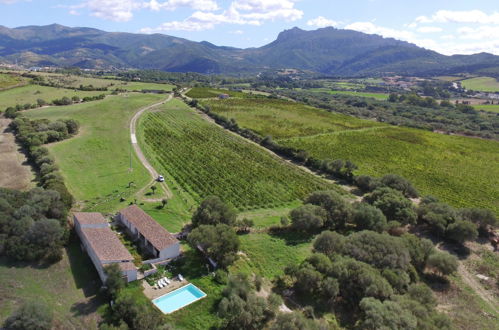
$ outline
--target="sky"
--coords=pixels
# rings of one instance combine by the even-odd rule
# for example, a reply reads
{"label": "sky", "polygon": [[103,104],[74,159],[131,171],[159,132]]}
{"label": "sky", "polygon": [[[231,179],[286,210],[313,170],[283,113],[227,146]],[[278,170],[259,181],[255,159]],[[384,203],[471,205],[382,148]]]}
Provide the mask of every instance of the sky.
{"label": "sky", "polygon": [[142,33],[161,33],[198,41],[205,40],[218,45],[246,48],[258,47],[273,41],[281,31],[295,27],[310,30],[330,26],[400,39],[448,55],[487,52],[499,55],[499,0],[351,0],[347,1],[327,0],[0,0],[0,24],[9,27],[32,25],[45,25],[55,23],[74,27],[79,26],[92,27],[108,31]]}

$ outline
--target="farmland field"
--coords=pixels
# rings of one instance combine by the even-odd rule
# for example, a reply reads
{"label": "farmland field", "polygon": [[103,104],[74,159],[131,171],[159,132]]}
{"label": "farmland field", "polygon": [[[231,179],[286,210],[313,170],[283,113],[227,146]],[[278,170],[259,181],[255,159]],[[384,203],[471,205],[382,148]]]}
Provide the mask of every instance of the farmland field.
{"label": "farmland field", "polygon": [[473,107],[477,110],[483,110],[485,111],[499,113],[499,104],[493,104],[488,105],[473,105]]}
{"label": "farmland field", "polygon": [[48,102],[50,102],[55,99],[59,99],[63,97],[69,97],[78,96],[82,98],[86,96],[94,96],[102,94],[106,94],[109,92],[97,91],[77,91],[69,89],[48,87],[37,85],[28,85],[6,90],[0,92],[0,112],[11,106],[37,103],[37,99],[42,99]]}
{"label": "farmland field", "polygon": [[496,78],[488,77],[478,77],[474,78],[468,79],[461,81],[462,86],[467,89],[476,91],[491,92],[499,92],[499,83]]}
{"label": "farmland field", "polygon": [[[159,101],[165,97],[153,94],[133,94],[127,97],[123,96],[111,96],[102,101],[85,103],[69,106],[29,110],[26,114],[29,118],[67,119],[71,118],[77,120],[81,125],[79,136],[50,145],[49,148],[62,172],[68,187],[77,200],[86,201],[87,208],[94,210],[102,210],[111,211],[120,205],[118,194],[123,194],[126,198],[150,181],[150,175],[130,150],[129,121],[133,114],[142,107]],[[129,172],[130,162],[131,154],[133,171]],[[128,182],[134,182],[134,187],[128,188]]]}
{"label": "farmland field", "polygon": [[259,147],[246,141],[238,136],[230,133],[203,119],[193,110],[179,101],[175,100],[162,106],[163,111],[147,113],[141,120],[139,126],[139,139],[145,143],[162,170],[172,176],[175,181],[198,202],[210,195],[217,195],[238,209],[248,209],[260,207],[273,207],[292,202],[305,196],[312,191],[322,189],[333,188],[334,186],[266,152]]}
{"label": "farmland field", "polygon": [[499,163],[499,143],[494,141],[443,135],[415,129],[393,127],[340,115],[284,101],[266,100],[232,100],[222,101],[209,100],[202,103],[210,106],[211,110],[228,118],[234,118],[241,127],[252,129],[263,136],[272,135],[279,143],[308,151],[311,156],[322,159],[350,159],[360,167],[356,174],[366,174],[380,176],[390,173],[398,174],[409,178],[423,194],[432,194],[458,207],[487,207],[499,214],[499,169],[496,164]]}
{"label": "farmland field", "polygon": [[365,128],[387,126],[376,122],[357,119],[353,117],[335,113],[328,112],[298,103],[281,100],[259,99],[231,99],[229,100],[203,100],[201,104],[209,106],[215,112],[229,118],[234,118],[243,127],[250,128],[262,136],[271,136],[276,139],[301,136],[306,136],[329,133],[345,130],[360,129]]}
{"label": "farmland field", "polygon": [[0,91],[4,89],[7,89],[21,84],[26,82],[26,79],[21,77],[17,75],[13,75],[5,73],[0,73]]}
{"label": "farmland field", "polygon": [[224,89],[218,89],[203,87],[194,87],[185,95],[191,98],[215,98],[219,96],[221,94],[227,94],[232,97],[248,97],[249,95],[242,92],[232,91]]}
{"label": "farmland field", "polygon": [[309,91],[316,92],[320,92],[332,94],[346,95],[353,96],[370,98],[374,98],[378,100],[387,100],[388,98],[388,94],[382,93],[359,92],[353,91],[343,91],[333,90],[325,88],[312,88],[314,89],[309,89]]}
{"label": "farmland field", "polygon": [[140,91],[144,89],[157,90],[171,91],[174,85],[154,83],[146,83],[138,81],[125,81],[113,79],[107,79],[83,76],[69,75],[49,73],[36,73],[44,77],[45,81],[64,86],[76,88],[81,85],[86,86],[91,85],[97,88],[107,87],[109,90],[120,89],[124,89],[130,91]]}

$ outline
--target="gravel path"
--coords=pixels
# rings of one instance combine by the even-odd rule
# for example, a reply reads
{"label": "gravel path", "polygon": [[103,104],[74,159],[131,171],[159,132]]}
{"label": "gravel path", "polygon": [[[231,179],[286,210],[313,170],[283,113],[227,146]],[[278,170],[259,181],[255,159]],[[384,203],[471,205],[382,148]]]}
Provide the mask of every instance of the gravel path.
{"label": "gravel path", "polygon": [[130,122],[130,130],[132,145],[134,149],[137,156],[143,165],[149,172],[152,178],[151,182],[139,191],[136,195],[141,195],[145,190],[150,188],[155,182],[162,187],[164,192],[164,196],[160,198],[151,199],[147,199],[144,201],[151,202],[160,202],[164,198],[168,199],[172,197],[172,194],[165,182],[158,183],[156,180],[159,174],[149,162],[143,153],[137,140],[136,135],[136,128],[138,120],[143,113],[151,109],[168,102],[174,97],[171,93],[167,99],[155,104],[150,105],[139,110],[132,118]]}

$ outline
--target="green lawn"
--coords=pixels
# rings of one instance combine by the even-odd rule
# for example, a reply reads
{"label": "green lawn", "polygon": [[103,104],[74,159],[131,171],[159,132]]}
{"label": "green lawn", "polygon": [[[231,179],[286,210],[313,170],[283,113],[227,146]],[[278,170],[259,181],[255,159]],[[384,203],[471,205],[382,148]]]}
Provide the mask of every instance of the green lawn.
{"label": "green lawn", "polygon": [[462,86],[467,89],[470,90],[488,92],[499,92],[499,83],[496,78],[488,77],[478,77],[474,78],[468,79],[461,81]]}
{"label": "green lawn", "polygon": [[241,250],[244,254],[239,259],[230,269],[231,273],[240,272],[251,274],[257,274],[272,280],[275,276],[282,275],[286,266],[293,264],[298,264],[310,255],[313,237],[308,237],[302,233],[292,233],[287,233],[272,235],[268,233],[253,233],[240,236],[241,244]]}
{"label": "green lawn", "polygon": [[180,187],[179,191],[186,191],[196,203],[211,195],[216,195],[239,210],[287,205],[291,202],[302,198],[312,191],[323,189],[334,189],[335,186],[271,155],[259,147],[203,119],[193,110],[177,99],[162,106],[162,111],[149,112],[140,120],[138,133],[140,141],[145,142],[145,148],[159,171],[167,175],[167,183],[173,182]]}
{"label": "green lawn", "polygon": [[74,96],[78,96],[82,98],[86,96],[93,96],[102,94],[106,94],[109,92],[95,91],[77,91],[69,89],[48,87],[36,85],[28,85],[6,90],[0,92],[0,111],[6,110],[5,108],[19,104],[21,105],[28,104],[36,104],[38,99],[42,99],[48,102],[50,102],[55,99],[59,99],[65,96],[70,98]]}
{"label": "green lawn", "polygon": [[474,105],[473,107],[477,110],[482,110],[490,112],[499,113],[499,104],[493,104],[488,105]]}
{"label": "green lawn", "polygon": [[[49,147],[63,173],[68,188],[78,201],[85,201],[87,210],[107,211],[109,212],[127,203],[119,203],[120,196],[129,197],[147,184],[150,180],[150,175],[140,163],[130,148],[129,120],[138,109],[145,106],[159,101],[166,96],[150,94],[132,94],[128,96],[111,96],[102,101],[81,104],[63,107],[52,107],[27,111],[26,115],[32,118],[47,118],[52,120],[60,118],[71,118],[77,120],[81,125],[79,136],[51,145]],[[132,155],[132,164],[133,170],[129,172],[130,162],[130,155]],[[134,182],[134,187],[128,188],[128,182]]]}
{"label": "green lawn", "polygon": [[58,329],[97,329],[97,322],[99,318],[96,312],[99,306],[105,302],[97,296],[100,280],[90,259],[80,250],[79,241],[73,240],[67,248],[61,261],[49,266],[15,262],[10,262],[0,256],[0,325],[20,305],[25,301],[36,300],[45,304],[54,312],[54,326]]}

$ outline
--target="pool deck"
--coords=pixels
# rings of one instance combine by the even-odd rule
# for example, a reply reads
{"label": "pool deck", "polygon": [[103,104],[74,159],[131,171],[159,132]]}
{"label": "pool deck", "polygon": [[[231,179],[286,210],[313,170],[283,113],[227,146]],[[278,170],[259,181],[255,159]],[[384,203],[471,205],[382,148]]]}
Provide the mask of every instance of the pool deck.
{"label": "pool deck", "polygon": [[147,297],[152,300],[164,295],[177,289],[185,285],[189,284],[189,282],[184,279],[183,281],[179,281],[178,279],[173,279],[175,280],[171,280],[171,283],[165,287],[164,287],[160,289],[156,289],[148,284],[146,280],[142,281],[142,285],[144,289],[143,292],[146,296]]}

